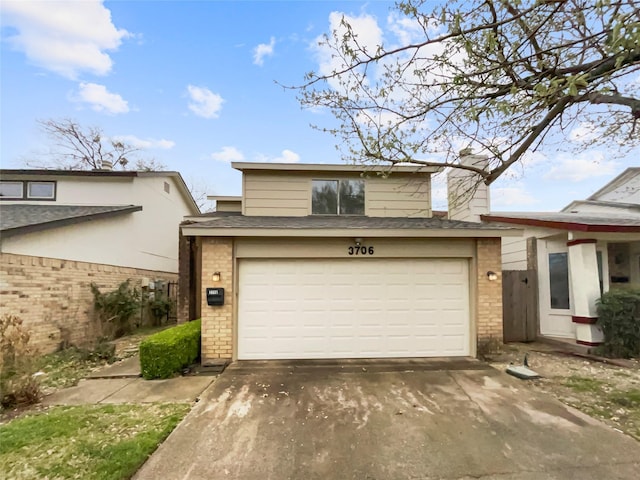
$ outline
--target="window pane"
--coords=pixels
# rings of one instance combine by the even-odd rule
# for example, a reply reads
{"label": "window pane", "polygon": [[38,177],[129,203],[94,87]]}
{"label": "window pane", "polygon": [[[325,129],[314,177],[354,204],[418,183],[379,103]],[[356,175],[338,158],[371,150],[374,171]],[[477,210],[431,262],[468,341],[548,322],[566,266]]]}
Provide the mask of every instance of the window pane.
{"label": "window pane", "polygon": [[357,215],[364,215],[364,180],[342,180],[340,183],[340,214]]}
{"label": "window pane", "polygon": [[568,264],[567,253],[553,253],[549,255],[549,265],[551,304],[551,308],[556,309],[570,309],[569,295]]}
{"label": "window pane", "polygon": [[0,183],[0,197],[7,198],[23,198],[23,182],[14,182],[4,181]]}
{"label": "window pane", "polygon": [[338,182],[331,180],[327,181],[323,180],[314,180],[312,183],[312,214],[337,214],[337,200]]}
{"label": "window pane", "polygon": [[54,182],[28,182],[28,198],[33,198],[54,199]]}

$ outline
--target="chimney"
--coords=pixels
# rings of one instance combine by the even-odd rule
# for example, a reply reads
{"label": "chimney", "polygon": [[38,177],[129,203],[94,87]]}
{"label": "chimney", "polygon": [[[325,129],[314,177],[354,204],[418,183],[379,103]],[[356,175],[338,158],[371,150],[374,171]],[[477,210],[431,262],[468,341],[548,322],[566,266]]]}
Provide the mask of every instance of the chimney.
{"label": "chimney", "polygon": [[102,160],[101,163],[101,168],[98,170],[105,171],[111,171],[113,168],[113,163],[109,160]]}
{"label": "chimney", "polygon": [[[490,203],[489,188],[483,181],[481,176],[471,171],[458,168],[451,168],[447,175],[448,205],[449,214],[448,219],[473,222],[480,222],[480,215],[488,214],[490,210]],[[486,155],[474,155],[471,150],[467,148],[460,151],[460,163],[464,165],[472,166],[485,169],[489,163]]]}

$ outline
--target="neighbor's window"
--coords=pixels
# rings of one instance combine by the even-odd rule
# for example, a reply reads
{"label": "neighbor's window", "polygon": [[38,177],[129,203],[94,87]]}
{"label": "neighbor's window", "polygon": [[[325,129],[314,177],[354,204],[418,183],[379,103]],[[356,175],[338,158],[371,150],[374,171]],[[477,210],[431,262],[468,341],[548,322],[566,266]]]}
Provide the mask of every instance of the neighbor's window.
{"label": "neighbor's window", "polygon": [[27,189],[27,198],[32,199],[55,199],[55,182],[28,182]]}
{"label": "neighbor's window", "polygon": [[364,215],[364,180],[313,180],[312,185],[312,214],[323,215]]}
{"label": "neighbor's window", "polygon": [[551,301],[551,309],[570,309],[569,290],[568,259],[567,253],[550,253],[549,256],[550,295]]}
{"label": "neighbor's window", "polygon": [[0,197],[4,199],[23,199],[23,182],[19,181],[0,181]]}

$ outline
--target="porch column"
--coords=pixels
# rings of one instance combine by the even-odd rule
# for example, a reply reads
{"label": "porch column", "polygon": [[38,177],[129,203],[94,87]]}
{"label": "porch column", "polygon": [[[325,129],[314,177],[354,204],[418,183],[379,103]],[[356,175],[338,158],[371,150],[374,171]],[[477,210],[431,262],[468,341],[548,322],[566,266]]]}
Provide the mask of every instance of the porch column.
{"label": "porch column", "polygon": [[596,301],[600,298],[600,291],[595,239],[576,239],[567,242],[568,250],[569,276],[570,287],[572,320],[576,325],[576,343],[591,346],[601,345],[603,338],[602,330],[596,325],[597,315]]}

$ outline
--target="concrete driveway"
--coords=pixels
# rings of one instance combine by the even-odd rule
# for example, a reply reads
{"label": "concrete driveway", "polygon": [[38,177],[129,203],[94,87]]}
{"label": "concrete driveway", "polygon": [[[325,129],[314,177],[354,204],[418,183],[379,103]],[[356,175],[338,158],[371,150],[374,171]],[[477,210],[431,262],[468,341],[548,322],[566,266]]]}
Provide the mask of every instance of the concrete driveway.
{"label": "concrete driveway", "polygon": [[200,402],[143,467],[134,479],[261,479],[347,479],[370,480],[403,479],[637,479],[640,468],[640,443],[548,397],[529,391],[522,382],[475,361],[418,360],[397,362],[320,363],[254,362],[229,367],[204,393]]}

